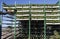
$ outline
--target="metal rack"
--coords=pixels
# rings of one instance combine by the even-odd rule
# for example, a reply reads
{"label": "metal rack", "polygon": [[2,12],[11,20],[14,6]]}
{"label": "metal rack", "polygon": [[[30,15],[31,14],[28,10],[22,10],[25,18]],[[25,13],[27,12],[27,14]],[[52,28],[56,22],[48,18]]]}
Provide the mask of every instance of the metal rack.
{"label": "metal rack", "polygon": [[[22,26],[22,28],[18,30],[21,30],[22,32],[20,34],[25,34],[25,35],[23,35],[23,39],[26,34],[29,34],[26,36],[26,39],[33,39],[36,38],[36,39],[41,39],[39,38],[40,37],[40,35],[37,36],[38,35],[34,36],[34,35],[30,35],[34,33],[34,34],[40,34],[41,31],[39,31],[35,33],[35,31],[33,32],[33,31],[31,32],[31,30],[37,29],[34,27],[32,28],[31,25],[35,26],[35,25],[33,25],[34,22],[36,22],[36,25],[39,25],[38,27],[37,27],[38,29],[36,31],[39,30],[40,27],[39,26],[41,26],[41,25],[39,25],[39,23],[37,23],[42,21],[33,21],[31,20],[31,7],[32,6],[31,3],[29,3],[29,16],[28,17],[29,17],[29,20],[28,19],[26,23],[24,21],[19,21],[19,22],[25,23],[25,25],[22,24],[20,23],[22,25],[19,25],[20,27]],[[50,25],[46,25],[46,12],[45,12],[46,9],[45,6],[46,6],[46,4],[44,4],[43,14],[44,13],[44,25],[42,25],[43,27],[41,28],[43,30],[43,33],[42,32],[43,36],[42,35],[43,39],[47,39],[48,36],[47,35],[48,32],[47,32],[47,26],[50,26]],[[17,11],[16,11],[16,7],[17,6],[15,1],[15,9],[14,9],[15,11],[14,11],[14,20],[10,20],[10,21],[14,21],[15,23],[14,23],[14,39],[17,39],[17,37],[16,37],[16,20],[17,18],[16,18],[16,13]],[[59,1],[58,5],[60,5],[60,0]],[[12,18],[12,17],[8,17],[8,18]],[[1,22],[0,22],[0,25],[1,25]],[[26,27],[24,27],[26,25]],[[25,30],[25,32],[23,32]],[[34,36],[33,38],[32,36]],[[24,29],[21,29],[24,28]],[[9,6],[8,6],[10,8]],[[0,20],[1,21],[1,19]],[[58,25],[58,26],[60,26]],[[4,13],[5,14],[5,13]],[[7,13],[6,13],[7,14]],[[1,16],[0,16],[1,17]],[[60,18],[60,17],[59,17]],[[9,20],[8,20],[9,21]],[[39,27],[39,28],[38,27]],[[32,37],[32,38],[31,38]]]}

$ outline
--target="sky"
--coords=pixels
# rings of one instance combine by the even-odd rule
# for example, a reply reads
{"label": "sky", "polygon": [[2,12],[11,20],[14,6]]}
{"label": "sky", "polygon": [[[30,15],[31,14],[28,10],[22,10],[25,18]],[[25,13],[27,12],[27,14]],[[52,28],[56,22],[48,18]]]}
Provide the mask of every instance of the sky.
{"label": "sky", "polygon": [[[1,3],[3,2],[9,5],[10,4],[15,4],[15,1],[16,1],[17,4],[29,4],[29,1],[30,1],[31,4],[45,4],[43,3],[48,4],[56,4],[58,0],[4,0],[0,0],[0,12],[1,10],[2,5],[1,7],[2,4]],[[7,19],[9,18],[3,17],[3,19]],[[5,22],[7,21],[2,21]],[[45,2],[44,3],[44,1],[45,1]]]}

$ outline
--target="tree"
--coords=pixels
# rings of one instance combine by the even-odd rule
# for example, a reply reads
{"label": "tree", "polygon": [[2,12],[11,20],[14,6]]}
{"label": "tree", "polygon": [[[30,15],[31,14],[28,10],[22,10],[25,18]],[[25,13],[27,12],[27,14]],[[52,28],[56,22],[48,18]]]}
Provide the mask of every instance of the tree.
{"label": "tree", "polygon": [[50,39],[60,39],[59,31],[58,33],[55,29],[54,31],[54,35],[51,36]]}

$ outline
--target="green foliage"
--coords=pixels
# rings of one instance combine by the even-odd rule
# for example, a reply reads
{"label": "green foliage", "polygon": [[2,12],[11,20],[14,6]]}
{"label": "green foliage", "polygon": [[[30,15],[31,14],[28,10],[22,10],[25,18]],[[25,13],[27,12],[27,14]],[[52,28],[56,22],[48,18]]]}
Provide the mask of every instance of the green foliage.
{"label": "green foliage", "polygon": [[54,31],[54,35],[50,36],[50,39],[60,39],[59,31],[58,33],[55,29]]}

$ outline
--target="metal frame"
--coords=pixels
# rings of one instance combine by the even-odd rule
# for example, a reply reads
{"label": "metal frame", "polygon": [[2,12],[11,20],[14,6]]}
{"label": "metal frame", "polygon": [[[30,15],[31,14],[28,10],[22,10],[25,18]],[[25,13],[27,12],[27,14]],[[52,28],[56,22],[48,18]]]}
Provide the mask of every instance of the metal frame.
{"label": "metal frame", "polygon": [[29,10],[29,35],[28,39],[32,38],[31,37],[30,33],[31,25],[31,5],[29,0],[29,7],[30,5]]}
{"label": "metal frame", "polygon": [[[47,4],[44,4],[44,11],[43,9],[44,15],[44,39],[48,39],[46,37],[46,17],[45,6]],[[31,35],[30,36],[31,32],[30,34],[31,24],[31,4],[29,3],[30,8],[29,9],[29,30],[28,39],[30,39]],[[14,26],[15,24],[14,31],[14,39],[16,39],[16,14],[14,14],[15,21],[14,19],[15,22]],[[0,17],[0,26],[1,24],[1,15]],[[15,10],[16,8],[16,1],[15,3]],[[60,0],[59,1],[59,6],[60,4]],[[15,11],[14,13],[16,13]],[[59,17],[59,19],[60,19],[60,18]]]}
{"label": "metal frame", "polygon": [[[44,11],[43,9],[44,15],[44,39],[46,39],[46,17],[45,6],[46,4],[44,4]],[[45,3],[45,1],[43,2]]]}
{"label": "metal frame", "polygon": [[[15,24],[14,31],[14,39],[16,39],[16,11],[14,12],[15,14],[14,15],[15,21],[14,19],[15,23],[14,26]],[[16,9],[16,1],[15,3],[15,11]]]}
{"label": "metal frame", "polygon": [[1,39],[1,32],[2,28],[1,30],[2,26],[2,16],[0,14],[0,39]]}

